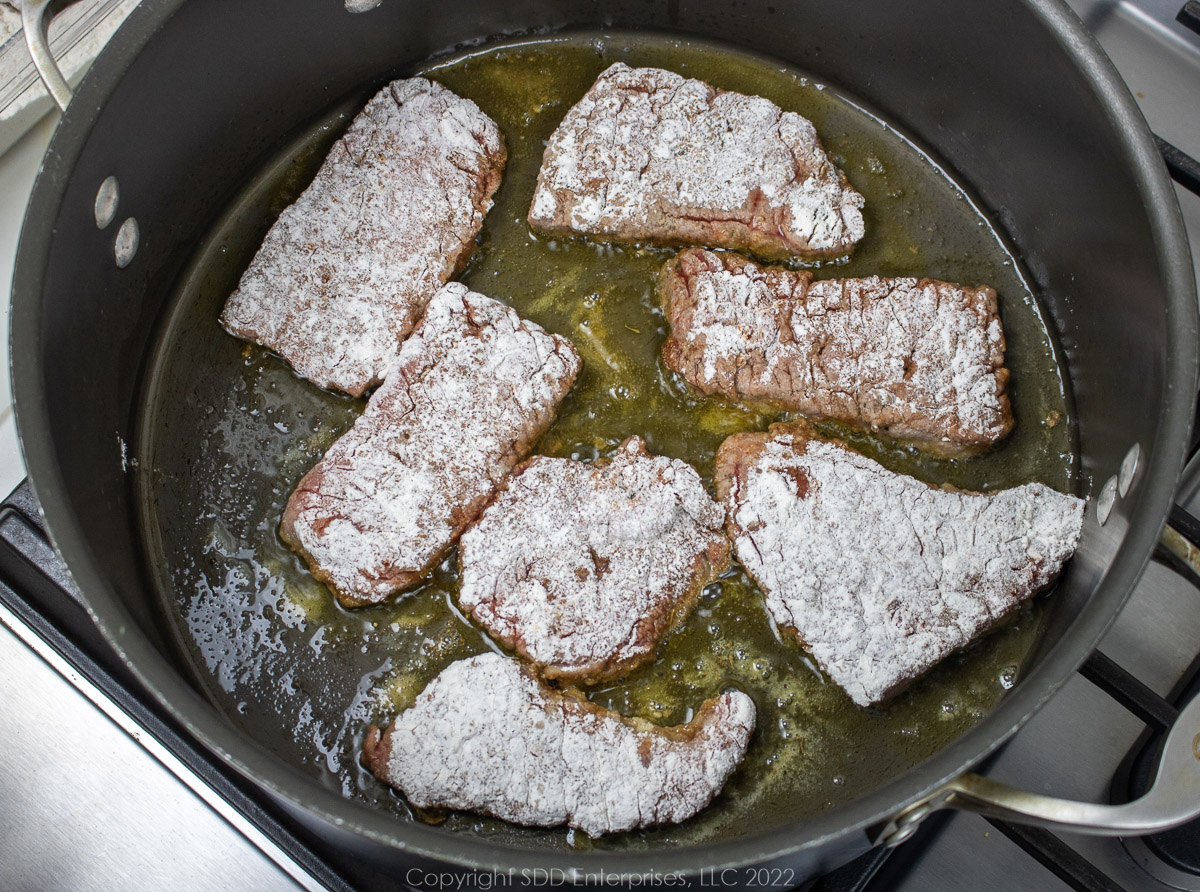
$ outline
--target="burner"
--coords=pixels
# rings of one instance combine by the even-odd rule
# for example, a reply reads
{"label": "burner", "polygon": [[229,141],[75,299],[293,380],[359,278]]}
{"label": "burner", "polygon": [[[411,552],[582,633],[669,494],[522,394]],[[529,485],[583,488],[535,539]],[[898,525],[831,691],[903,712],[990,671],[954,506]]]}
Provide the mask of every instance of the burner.
{"label": "burner", "polygon": [[[1169,831],[1126,841],[1126,847],[1137,862],[1153,876],[1182,888],[1200,890],[1200,819]],[[1114,801],[1129,801],[1140,796],[1153,782],[1158,758],[1161,752],[1165,729],[1151,727],[1139,739],[1113,780]],[[1164,706],[1178,708],[1200,695],[1200,656],[1189,668],[1175,690],[1160,702]]]}

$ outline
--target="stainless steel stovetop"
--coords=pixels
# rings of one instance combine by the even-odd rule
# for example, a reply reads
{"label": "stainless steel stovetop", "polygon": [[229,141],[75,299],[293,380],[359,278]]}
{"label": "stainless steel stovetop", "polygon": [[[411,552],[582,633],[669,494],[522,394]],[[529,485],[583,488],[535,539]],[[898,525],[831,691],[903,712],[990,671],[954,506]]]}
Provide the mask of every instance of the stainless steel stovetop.
{"label": "stainless steel stovetop", "polygon": [[[185,744],[172,749],[173,731],[132,701],[93,681],[120,670],[102,665],[95,676],[71,662],[74,645],[36,615],[12,609],[0,597],[0,676],[10,680],[0,706],[0,750],[6,757],[0,777],[0,889],[383,889],[392,884],[341,872],[248,800],[245,791],[205,767]],[[812,890],[893,890],[925,892],[971,888],[1028,892],[1075,889],[1200,890],[1200,876],[1171,867],[1136,842],[1061,834],[1056,844],[1034,833],[1026,839],[1044,860],[1077,868],[1062,879],[1003,829],[975,815],[956,814],[932,821],[888,859],[877,856],[815,883]],[[1037,792],[1099,802],[1109,801],[1114,778],[1146,725],[1082,674],[1078,674],[985,768],[990,776]],[[1174,21],[1184,0],[1068,0],[1117,64],[1156,133],[1194,158],[1200,158],[1200,38]],[[1161,563],[1152,564],[1099,651],[1161,696],[1170,693],[1200,654],[1200,591]],[[0,4],[0,283],[10,282],[20,223],[40,161],[57,121],[45,99],[22,77],[13,40],[5,43],[16,23],[10,4]],[[0,547],[38,556],[40,566],[6,581],[15,587],[51,585],[53,555],[36,531],[36,513],[19,492],[0,513]],[[62,39],[73,47],[70,68],[79,72],[136,0],[92,0],[97,13]],[[13,421],[6,360],[0,364],[0,494],[12,490],[25,477]],[[1200,259],[1200,198],[1179,189],[1194,256]],[[1177,501],[1200,516],[1199,459],[1189,466]],[[56,622],[87,640],[86,618],[66,599]]]}

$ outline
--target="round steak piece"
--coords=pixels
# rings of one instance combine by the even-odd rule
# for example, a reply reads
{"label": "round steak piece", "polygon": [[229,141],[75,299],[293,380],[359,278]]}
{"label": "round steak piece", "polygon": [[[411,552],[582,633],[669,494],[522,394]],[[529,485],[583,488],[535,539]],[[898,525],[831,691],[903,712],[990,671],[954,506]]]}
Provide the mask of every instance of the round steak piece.
{"label": "round steak piece", "polygon": [[528,219],[534,229],[551,233],[578,233],[609,241],[676,245],[693,244],[742,250],[769,259],[847,255],[864,234],[863,199],[826,154],[810,121],[761,97],[719,90],[701,81],[658,68],[633,68],[618,62],[608,68],[566,116],[547,143]]}
{"label": "round steak piece", "polygon": [[279,536],[304,558],[314,576],[329,586],[345,607],[376,604],[423,578],[441,560],[554,420],[558,405],[574,383],[581,363],[569,340],[520,317],[514,310],[459,283],[449,283],[435,294],[419,326],[402,347],[397,360],[357,421],[301,480],[285,506]]}
{"label": "round steak piece", "polygon": [[711,802],[743,759],[755,725],[755,708],[750,696],[734,690],[703,702],[689,722],[668,728],[599,707],[576,693],[555,691],[513,660],[491,652],[449,665],[385,731],[369,726],[364,743],[364,759],[378,778],[402,792],[417,808],[466,810],[491,815],[514,823],[546,827],[569,824],[592,837],[689,819]]}
{"label": "round steak piece", "polygon": [[297,374],[321,387],[359,396],[380,382],[435,292],[465,267],[501,179],[507,153],[499,127],[474,104],[429,79],[413,78],[394,81],[375,95],[333,147],[307,190],[279,216],[224,307],[220,322],[230,334],[272,349],[288,362]]}
{"label": "round steak piece", "polygon": [[610,461],[593,464],[538,455],[524,464],[460,540],[461,606],[498,641],[533,663],[544,677],[591,683],[612,678],[655,656],[660,640],[688,616],[701,590],[729,566],[730,547],[723,530],[724,511],[708,494],[697,471],[682,461],[649,454],[640,438],[632,436],[620,445]]}
{"label": "round steak piece", "polygon": [[890,436],[937,454],[961,456],[979,452],[1008,435],[1014,425],[1007,388],[1010,373],[1004,362],[1006,344],[995,290],[986,286],[973,287],[929,279],[872,277],[813,281],[809,272],[759,265],[737,254],[688,249],[665,265],[658,288],[672,328],[662,350],[664,364],[701,392],[754,407],[798,412],[809,418],[834,420]]}
{"label": "round steak piece", "polygon": [[822,438],[806,423],[774,424],[767,433],[734,434],[720,446],[716,463],[717,490],[728,509],[728,526],[739,560],[765,593],[767,609],[780,627],[790,630],[824,670],[861,707],[883,702],[951,653],[1012,615],[1024,602],[1053,583],[1078,546],[1086,502],[1036,482],[989,494],[940,489],[887,469],[836,440]]}

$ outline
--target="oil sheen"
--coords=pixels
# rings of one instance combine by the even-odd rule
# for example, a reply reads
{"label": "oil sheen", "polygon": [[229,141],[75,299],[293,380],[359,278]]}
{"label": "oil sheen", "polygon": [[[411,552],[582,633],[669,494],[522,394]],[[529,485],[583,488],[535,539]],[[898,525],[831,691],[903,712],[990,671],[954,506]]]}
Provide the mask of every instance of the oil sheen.
{"label": "oil sheen", "polygon": [[[359,752],[366,724],[387,722],[449,663],[495,646],[456,609],[457,559],[452,553],[427,581],[382,607],[344,611],[277,537],[282,510],[297,481],[361,412],[364,403],[324,392],[297,378],[278,357],[227,336],[217,323],[220,310],[277,214],[302,191],[369,91],[315,121],[254,173],[200,246],[176,292],[147,375],[146,404],[136,450],[145,545],[168,627],[199,688],[251,737],[319,782],[411,821],[420,818],[361,767]],[[1017,263],[978,206],[917,144],[840,92],[781,64],[709,44],[619,34],[569,36],[491,46],[437,61],[417,70],[476,102],[504,132],[510,160],[463,282],[575,343],[585,369],[536,452],[591,461],[638,433],[654,451],[695,465],[710,487],[714,453],[725,436],[780,420],[699,396],[665,370],[658,356],[667,328],[654,292],[657,272],[674,251],[536,236],[525,221],[546,138],[603,69],[616,61],[667,68],[726,89],[761,95],[812,120],[827,150],[866,199],[866,236],[851,258],[811,265],[817,277],[914,275],[991,286],[999,292],[1016,425],[1013,435],[984,455],[962,460],[936,459],[853,430],[829,429],[890,468],[936,483],[988,491],[1037,480],[1068,492],[1074,487],[1069,410],[1052,340]],[[1015,682],[1041,625],[1036,603],[1008,625],[949,659],[883,709],[857,709],[793,642],[781,640],[766,614],[762,594],[737,566],[705,592],[690,620],[664,643],[657,661],[586,695],[604,706],[661,723],[683,722],[703,700],[733,686],[752,695],[759,720],[747,757],[713,805],[683,825],[595,840],[565,830],[535,831],[472,815],[450,815],[445,827],[531,847],[628,848],[693,842],[793,822],[874,789],[935,752],[977,722]]]}

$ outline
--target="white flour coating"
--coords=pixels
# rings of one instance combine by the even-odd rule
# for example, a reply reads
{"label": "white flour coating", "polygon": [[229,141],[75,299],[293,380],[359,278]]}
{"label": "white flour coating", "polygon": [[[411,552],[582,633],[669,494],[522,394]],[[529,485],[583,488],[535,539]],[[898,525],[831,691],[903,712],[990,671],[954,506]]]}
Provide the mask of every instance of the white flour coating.
{"label": "white flour coating", "polygon": [[667,365],[704,393],[779,406],[812,417],[837,419],[951,453],[985,447],[1006,436],[1012,425],[1004,361],[1005,341],[993,289],[928,280],[873,277],[813,282],[809,273],[761,266],[738,256],[694,249],[684,252],[664,269],[662,286],[673,332],[662,350]]}
{"label": "white flour coating", "polygon": [[723,530],[724,510],[710,498],[697,471],[682,461],[649,455],[640,439],[634,436],[620,446],[610,463],[593,465],[567,459],[535,456],[511,478],[506,488],[462,537],[459,552],[462,569],[459,603],[495,638],[538,666],[543,676],[592,682],[620,674],[654,656],[661,638],[686,617],[701,589],[728,566],[729,546]]}
{"label": "white flour coating", "polygon": [[473,104],[432,81],[418,78],[395,81],[374,96],[333,148],[308,189],[280,215],[226,305],[221,322],[230,334],[254,341],[279,353],[301,375],[320,386],[359,395],[380,381],[435,290],[452,277],[469,255],[500,178],[506,155],[498,127]]}
{"label": "white flour coating", "polygon": [[703,82],[660,69],[629,67],[619,62],[607,69],[568,114],[548,142],[529,216],[532,226],[552,231],[574,231],[627,241],[693,242],[718,247],[743,247],[768,257],[817,256],[847,253],[863,235],[862,198],[826,156],[810,121],[763,98],[716,90]]}
{"label": "white flour coating", "polygon": [[556,407],[575,379],[581,363],[569,341],[519,317],[512,309],[452,282],[435,294],[419,327],[403,345],[398,359],[356,423],[301,481],[286,507],[280,535],[306,557],[315,576],[330,585],[345,604],[375,603],[422,577],[444,554],[554,419]]}
{"label": "white flour coating", "polygon": [[754,727],[755,709],[749,696],[735,691],[705,702],[691,723],[666,729],[592,705],[580,697],[559,693],[538,682],[514,661],[495,654],[485,654],[449,665],[419,696],[414,706],[400,715],[382,741],[370,735],[365,750],[377,775],[403,792],[418,807],[470,810],[525,825],[554,826],[566,823],[593,836],[685,820],[706,807],[742,760]]}
{"label": "white flour coating", "polygon": [[735,435],[723,444],[717,461],[718,487],[726,503],[737,556],[766,594],[767,608],[780,626],[792,629],[829,676],[861,706],[878,703],[1017,609],[1028,598],[1051,583],[1074,552],[1080,534],[1085,502],[1035,482],[989,495],[945,491],[891,472],[840,443],[807,438],[803,426],[775,425],[770,434]]}

